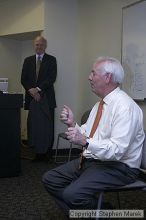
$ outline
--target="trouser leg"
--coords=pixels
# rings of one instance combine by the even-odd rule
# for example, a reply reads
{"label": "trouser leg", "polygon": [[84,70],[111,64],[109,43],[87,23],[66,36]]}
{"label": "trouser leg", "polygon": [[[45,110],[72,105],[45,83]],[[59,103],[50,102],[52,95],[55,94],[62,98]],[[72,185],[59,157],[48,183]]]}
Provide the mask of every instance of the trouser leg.
{"label": "trouser leg", "polygon": [[50,121],[51,125],[51,146],[48,148],[51,150],[53,146],[54,142],[54,121],[55,113],[55,109],[53,108],[51,108],[49,109],[51,117],[51,123]]}
{"label": "trouser leg", "polygon": [[51,159],[53,155],[52,148],[53,148],[54,140],[54,124],[55,110],[54,108],[49,108],[50,118],[50,123],[49,121],[50,127],[49,131],[51,132],[49,132],[50,142],[49,140],[50,144],[49,145],[46,153],[48,158]]}
{"label": "trouser leg", "polygon": [[93,209],[97,208],[97,193],[102,190],[112,187],[117,186],[121,186],[133,182],[135,177],[131,175],[130,169],[127,169],[126,165],[119,163],[113,163],[107,162],[109,163],[86,162],[81,170],[78,169],[79,161],[75,160],[52,170],[46,173],[43,178],[43,182],[48,192],[49,192],[54,196],[64,203],[71,209]]}
{"label": "trouser leg", "polygon": [[69,162],[51,170],[47,172],[43,175],[42,181],[44,185],[48,192],[49,192],[56,197],[63,199],[62,198],[62,194],[65,188],[74,180],[78,178],[80,174],[80,170],[78,169],[79,163],[79,159],[76,159]]}
{"label": "trouser leg", "polygon": [[79,177],[81,171],[78,169],[79,165],[79,159],[76,159],[69,162],[47,172],[43,175],[42,180],[43,183],[47,191],[54,197],[55,197],[57,203],[60,207],[64,209],[66,215],[68,215],[69,208],[65,201],[63,199],[63,193],[65,188],[73,181]]}
{"label": "trouser leg", "polygon": [[100,163],[102,162],[96,163],[98,162],[88,163],[87,161],[83,167],[83,171],[80,175],[76,180],[71,182],[64,190],[62,195],[64,200],[68,206],[72,209],[93,209],[97,208],[97,196],[98,192],[102,191],[105,189],[113,187],[120,186],[134,182],[137,177],[137,171],[133,172],[131,168],[128,168],[128,166],[122,163],[114,162],[108,162]]}

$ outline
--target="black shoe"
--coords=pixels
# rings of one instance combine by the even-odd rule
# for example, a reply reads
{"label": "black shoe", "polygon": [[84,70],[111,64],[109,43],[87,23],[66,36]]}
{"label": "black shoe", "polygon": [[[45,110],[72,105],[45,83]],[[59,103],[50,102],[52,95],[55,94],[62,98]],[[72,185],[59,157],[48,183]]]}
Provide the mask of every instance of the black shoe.
{"label": "black shoe", "polygon": [[109,210],[114,209],[115,209],[112,205],[111,203],[107,202],[103,202],[101,206],[101,209],[105,209],[106,210],[111,209]]}
{"label": "black shoe", "polygon": [[34,162],[40,162],[45,160],[46,158],[46,154],[36,154],[35,158],[31,161]]}

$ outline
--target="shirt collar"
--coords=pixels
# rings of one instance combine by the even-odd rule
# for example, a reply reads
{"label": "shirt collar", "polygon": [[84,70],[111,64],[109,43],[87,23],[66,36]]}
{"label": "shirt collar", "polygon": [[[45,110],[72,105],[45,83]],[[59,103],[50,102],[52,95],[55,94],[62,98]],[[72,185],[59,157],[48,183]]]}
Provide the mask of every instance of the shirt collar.
{"label": "shirt collar", "polygon": [[120,89],[120,87],[118,87],[111,92],[103,99],[104,103],[109,104],[111,103],[115,96],[119,93]]}
{"label": "shirt collar", "polygon": [[40,57],[42,61],[44,54],[38,55],[40,54],[36,54],[36,59],[37,61],[38,57]]}

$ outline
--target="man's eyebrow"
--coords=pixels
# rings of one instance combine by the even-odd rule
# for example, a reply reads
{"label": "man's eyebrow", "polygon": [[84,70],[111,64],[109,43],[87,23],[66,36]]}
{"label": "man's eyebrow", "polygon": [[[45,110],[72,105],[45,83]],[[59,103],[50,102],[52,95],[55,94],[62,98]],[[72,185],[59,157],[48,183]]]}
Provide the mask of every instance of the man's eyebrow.
{"label": "man's eyebrow", "polygon": [[95,73],[95,70],[91,70],[92,73]]}

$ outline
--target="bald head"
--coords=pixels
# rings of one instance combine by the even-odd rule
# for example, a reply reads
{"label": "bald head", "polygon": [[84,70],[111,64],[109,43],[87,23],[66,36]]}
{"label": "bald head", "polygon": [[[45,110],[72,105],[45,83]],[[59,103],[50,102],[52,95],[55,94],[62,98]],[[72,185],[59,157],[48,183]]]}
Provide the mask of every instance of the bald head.
{"label": "bald head", "polygon": [[112,77],[112,81],[115,83],[121,84],[123,82],[124,78],[124,71],[122,66],[120,62],[116,59],[112,57],[99,57],[94,64],[94,65],[96,69],[96,65],[99,66],[100,64],[100,68],[103,74],[107,73],[111,73]]}
{"label": "bald head", "polygon": [[34,40],[34,49],[36,53],[37,54],[42,55],[40,54],[44,54],[47,46],[47,40],[42,36],[37,36]]}

